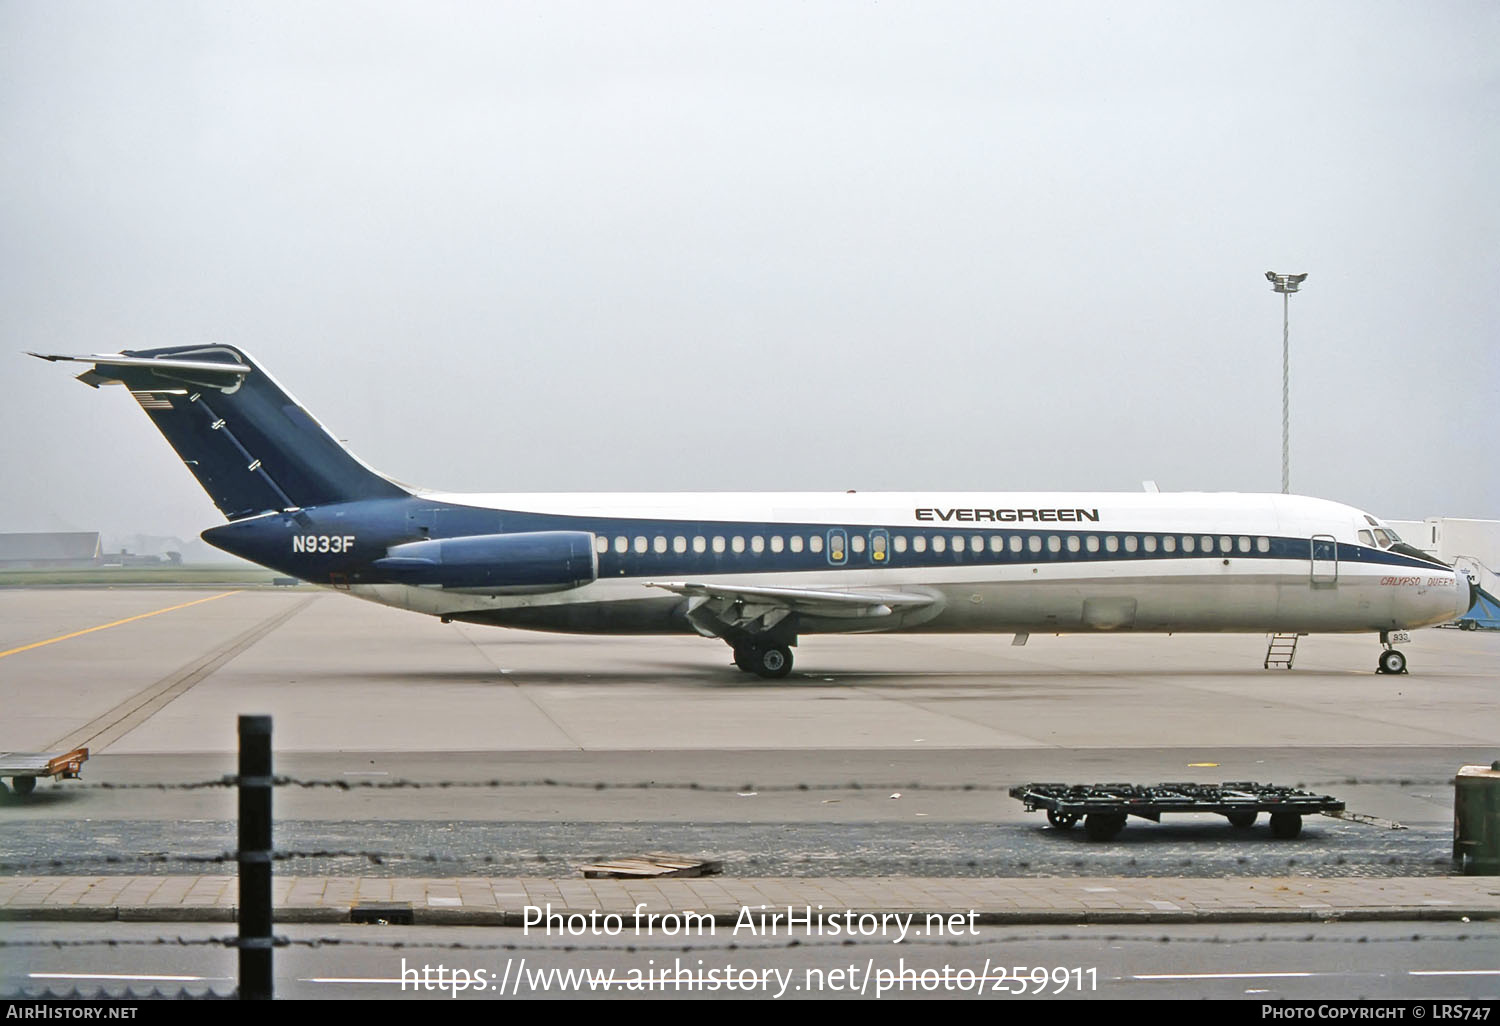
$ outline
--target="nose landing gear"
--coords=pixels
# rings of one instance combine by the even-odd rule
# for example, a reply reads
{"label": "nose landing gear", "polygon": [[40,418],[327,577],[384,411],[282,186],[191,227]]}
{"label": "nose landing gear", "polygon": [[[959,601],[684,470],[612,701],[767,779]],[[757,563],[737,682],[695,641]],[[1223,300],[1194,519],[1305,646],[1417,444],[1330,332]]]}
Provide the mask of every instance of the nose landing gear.
{"label": "nose landing gear", "polygon": [[1407,674],[1407,661],[1405,655],[1392,646],[1397,641],[1405,642],[1410,640],[1406,632],[1392,632],[1382,631],[1380,637],[1385,649],[1379,656],[1376,672],[1380,674]]}

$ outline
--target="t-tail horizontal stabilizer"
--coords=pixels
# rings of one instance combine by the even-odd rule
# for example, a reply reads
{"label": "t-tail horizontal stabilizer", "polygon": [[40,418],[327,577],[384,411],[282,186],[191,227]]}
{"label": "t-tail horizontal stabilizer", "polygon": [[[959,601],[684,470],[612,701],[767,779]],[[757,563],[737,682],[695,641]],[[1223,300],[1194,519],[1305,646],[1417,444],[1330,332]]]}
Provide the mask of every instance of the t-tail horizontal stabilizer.
{"label": "t-tail horizontal stabilizer", "polygon": [[78,379],[94,388],[107,383],[125,385],[220,509],[231,521],[271,510],[287,510],[369,498],[401,497],[410,493],[357,460],[245,353],[228,345],[207,345],[94,355],[29,354],[45,360],[94,364]]}

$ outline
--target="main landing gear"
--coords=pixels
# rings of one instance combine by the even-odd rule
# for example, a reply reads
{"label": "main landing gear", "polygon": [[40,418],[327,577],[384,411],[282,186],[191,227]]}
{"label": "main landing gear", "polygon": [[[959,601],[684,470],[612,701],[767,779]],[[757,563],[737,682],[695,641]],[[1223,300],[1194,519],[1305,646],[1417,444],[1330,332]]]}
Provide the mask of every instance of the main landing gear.
{"label": "main landing gear", "polygon": [[776,643],[747,641],[734,645],[734,664],[743,671],[753,673],[765,679],[784,679],[791,671],[793,663],[792,653],[788,646]]}
{"label": "main landing gear", "polygon": [[[1407,661],[1405,655],[1393,647],[1393,642],[1390,632],[1382,631],[1380,636],[1382,643],[1385,647],[1379,657],[1376,672],[1380,674],[1407,674]],[[1405,632],[1401,632],[1399,640],[1409,640]]]}

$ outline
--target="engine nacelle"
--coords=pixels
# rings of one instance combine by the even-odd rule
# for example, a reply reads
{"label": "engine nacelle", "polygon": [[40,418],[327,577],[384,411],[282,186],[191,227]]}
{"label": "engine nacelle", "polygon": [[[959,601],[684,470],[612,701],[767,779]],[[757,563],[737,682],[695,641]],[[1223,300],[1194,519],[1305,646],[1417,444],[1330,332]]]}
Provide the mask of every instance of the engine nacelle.
{"label": "engine nacelle", "polygon": [[448,590],[495,594],[532,594],[567,590],[593,582],[599,576],[594,534],[588,532],[550,531],[466,536],[405,543],[390,547],[386,557],[376,560],[373,565],[401,584],[436,585]]}

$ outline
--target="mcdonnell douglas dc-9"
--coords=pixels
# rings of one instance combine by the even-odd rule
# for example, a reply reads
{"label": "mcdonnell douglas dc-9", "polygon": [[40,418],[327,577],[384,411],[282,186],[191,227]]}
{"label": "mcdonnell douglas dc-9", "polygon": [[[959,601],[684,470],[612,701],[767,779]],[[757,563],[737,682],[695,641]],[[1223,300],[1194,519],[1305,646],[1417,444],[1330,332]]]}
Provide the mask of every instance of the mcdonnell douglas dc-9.
{"label": "mcdonnell douglas dc-9", "polygon": [[450,494],[402,485],[362,464],[240,348],[213,344],[84,356],[31,355],[92,364],[80,381],[125,385],[229,521],[201,534],[217,548],[297,578],[384,604],[461,622],[560,632],[700,635],[729,643],[737,667],[765,678],[786,677],[799,636],[816,633],[905,631],[1015,633],[1121,632],[1379,632],[1379,672],[1405,671],[1395,631],[1453,620],[1470,610],[1475,589],[1468,576],[1407,545],[1379,520],[1345,504],[1300,496],[1214,493]]}

